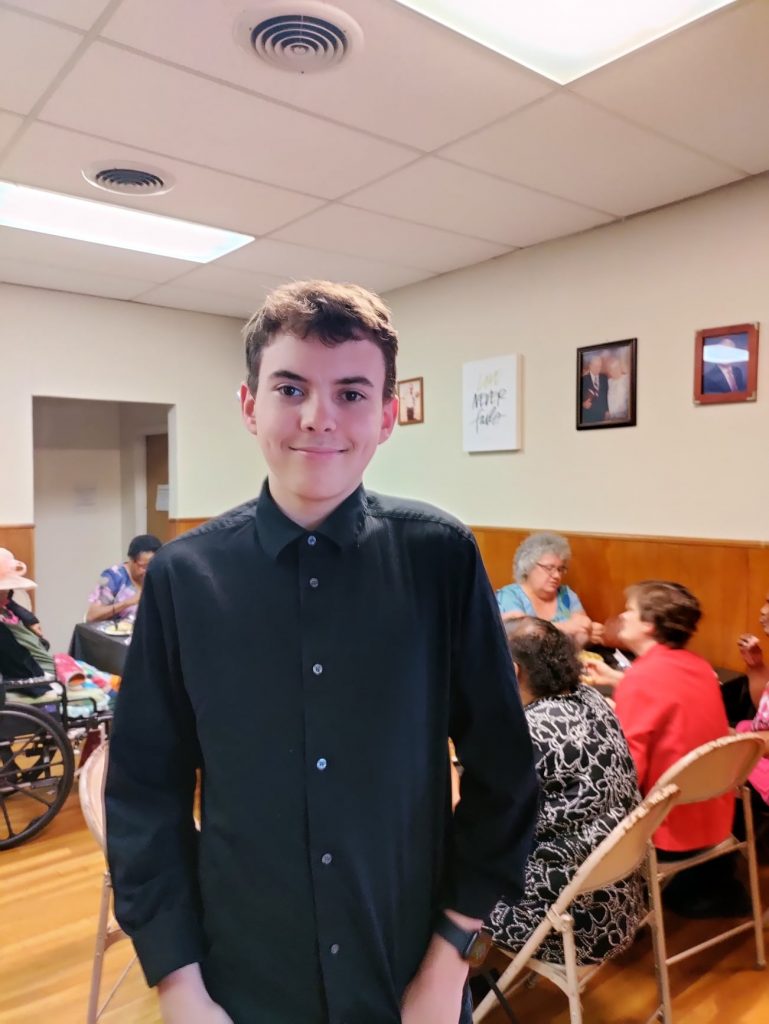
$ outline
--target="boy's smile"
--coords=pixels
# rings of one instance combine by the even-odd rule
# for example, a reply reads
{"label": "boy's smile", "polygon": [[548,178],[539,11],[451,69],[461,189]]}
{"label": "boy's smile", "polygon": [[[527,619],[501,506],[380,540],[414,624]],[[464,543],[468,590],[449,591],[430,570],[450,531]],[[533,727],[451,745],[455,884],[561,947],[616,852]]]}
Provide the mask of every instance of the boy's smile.
{"label": "boy's smile", "polygon": [[309,529],[317,525],[358,487],[377,446],[391,435],[397,412],[397,399],[384,399],[385,361],[378,347],[365,337],[328,346],[316,338],[301,339],[282,332],[263,350],[256,393],[252,396],[245,385],[240,389],[243,413],[247,428],[256,435],[268,465],[269,488],[275,501],[290,518]]}

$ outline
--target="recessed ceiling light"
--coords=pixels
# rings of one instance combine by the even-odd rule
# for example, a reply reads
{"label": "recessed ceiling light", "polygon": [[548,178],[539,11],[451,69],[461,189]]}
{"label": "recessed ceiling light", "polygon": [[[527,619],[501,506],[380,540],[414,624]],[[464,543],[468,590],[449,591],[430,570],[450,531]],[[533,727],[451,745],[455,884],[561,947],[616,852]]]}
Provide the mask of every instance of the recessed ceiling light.
{"label": "recessed ceiling light", "polygon": [[561,84],[566,84],[718,9],[732,4],[737,0],[396,0],[401,4]]}
{"label": "recessed ceiling light", "polygon": [[25,230],[199,263],[208,263],[253,241],[251,236],[165,216],[0,181],[0,225]]}

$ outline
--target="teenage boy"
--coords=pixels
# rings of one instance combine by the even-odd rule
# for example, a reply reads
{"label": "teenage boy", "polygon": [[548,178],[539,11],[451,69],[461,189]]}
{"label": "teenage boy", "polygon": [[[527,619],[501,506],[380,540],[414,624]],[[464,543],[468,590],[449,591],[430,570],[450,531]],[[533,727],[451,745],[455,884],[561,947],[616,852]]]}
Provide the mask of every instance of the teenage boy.
{"label": "teenage boy", "polygon": [[[446,1024],[470,1019],[463,992],[481,921],[502,892],[520,892],[536,811],[537,793],[530,742],[496,605],[470,531],[434,507],[366,493],[361,484],[364,469],[394,427],[397,337],[381,299],[356,286],[313,282],[288,285],[274,292],[246,327],[247,383],[240,388],[244,422],[261,446],[269,472],[259,497],[175,541],[157,553],[148,575],[114,722],[106,796],[110,861],[118,919],[133,939],[149,984],[158,984],[164,1020],[170,1024]],[[464,769],[460,802],[452,818],[447,737],[451,736]],[[202,779],[201,830],[196,834],[192,810],[197,769]]]}

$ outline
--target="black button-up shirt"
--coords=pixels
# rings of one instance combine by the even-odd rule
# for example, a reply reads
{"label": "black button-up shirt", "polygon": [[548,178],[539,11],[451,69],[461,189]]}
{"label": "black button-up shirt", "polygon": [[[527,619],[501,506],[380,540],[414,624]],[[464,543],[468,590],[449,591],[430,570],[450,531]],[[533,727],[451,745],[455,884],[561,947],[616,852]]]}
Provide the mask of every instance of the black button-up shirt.
{"label": "black button-up shirt", "polygon": [[[397,1024],[402,993],[423,957],[440,906],[482,918],[503,891],[509,900],[519,893],[533,828],[537,793],[529,738],[495,601],[471,534],[464,526],[428,506],[356,491],[318,528],[309,532],[282,515],[265,486],[260,497],[167,545],[151,562],[116,710],[106,797],[109,853],[118,920],[132,937],[150,984],[187,963],[200,962],[208,990],[238,1024]],[[447,737],[452,736],[464,768],[461,804],[451,816]],[[197,768],[202,776],[201,832],[193,829],[192,804]]]}

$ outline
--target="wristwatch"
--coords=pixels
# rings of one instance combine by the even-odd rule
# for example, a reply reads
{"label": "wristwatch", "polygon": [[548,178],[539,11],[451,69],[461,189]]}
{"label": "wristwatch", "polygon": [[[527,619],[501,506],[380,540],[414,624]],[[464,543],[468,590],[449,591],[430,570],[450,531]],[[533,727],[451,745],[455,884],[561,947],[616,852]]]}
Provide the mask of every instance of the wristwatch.
{"label": "wristwatch", "polygon": [[468,931],[462,928],[450,919],[445,913],[441,913],[438,917],[433,931],[440,936],[456,949],[462,959],[466,961],[472,967],[480,967],[493,944],[492,937],[482,930],[474,930]]}

